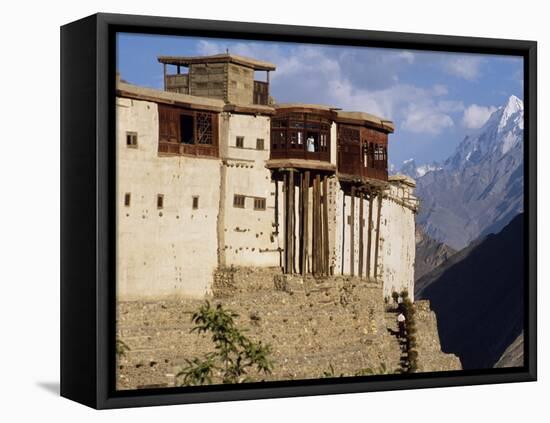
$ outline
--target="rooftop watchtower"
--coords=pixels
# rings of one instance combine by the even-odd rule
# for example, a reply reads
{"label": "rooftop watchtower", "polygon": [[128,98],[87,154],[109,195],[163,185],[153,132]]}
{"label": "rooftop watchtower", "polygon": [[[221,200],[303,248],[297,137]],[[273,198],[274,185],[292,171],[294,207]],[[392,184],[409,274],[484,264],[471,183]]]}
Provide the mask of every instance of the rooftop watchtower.
{"label": "rooftop watchtower", "polygon": [[[164,89],[168,91],[223,100],[227,103],[242,105],[267,105],[269,101],[269,72],[276,69],[275,65],[267,62],[227,53],[208,56],[159,56],[158,61],[164,65]],[[266,72],[264,81],[255,80],[256,72]],[[169,73],[169,66],[175,68],[176,73]],[[182,72],[182,68],[186,68],[186,72]]]}

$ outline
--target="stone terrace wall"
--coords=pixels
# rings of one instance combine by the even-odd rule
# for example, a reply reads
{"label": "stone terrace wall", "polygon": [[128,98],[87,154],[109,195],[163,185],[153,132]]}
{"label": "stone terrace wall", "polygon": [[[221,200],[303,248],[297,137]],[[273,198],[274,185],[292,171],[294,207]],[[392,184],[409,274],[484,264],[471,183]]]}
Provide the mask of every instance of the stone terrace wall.
{"label": "stone terrace wall", "polygon": [[456,355],[444,353],[441,350],[440,341],[438,332],[436,315],[430,308],[430,304],[428,300],[420,300],[415,302],[415,319],[417,330],[418,372],[430,372],[450,370],[461,370],[462,368],[460,360]]}
{"label": "stone terrace wall", "polygon": [[[375,373],[399,371],[402,354],[396,337],[389,332],[381,285],[344,277],[332,277],[319,281],[309,277],[281,275],[278,269],[240,268],[226,268],[216,271],[212,302],[221,302],[225,307],[238,313],[238,325],[246,330],[247,336],[271,345],[275,364],[273,374],[259,379],[280,380],[319,378],[332,369],[335,375],[353,375],[362,370]],[[117,379],[119,390],[150,386],[175,386],[175,375],[185,361],[213,350],[209,337],[191,333],[190,315],[202,304],[201,300],[179,299],[150,302],[121,302],[118,306],[118,335],[131,349],[119,359]],[[419,318],[418,324],[419,330],[436,330],[436,326],[424,325],[424,318]],[[436,333],[427,335],[427,339],[439,340]],[[436,362],[445,364],[441,358]]]}

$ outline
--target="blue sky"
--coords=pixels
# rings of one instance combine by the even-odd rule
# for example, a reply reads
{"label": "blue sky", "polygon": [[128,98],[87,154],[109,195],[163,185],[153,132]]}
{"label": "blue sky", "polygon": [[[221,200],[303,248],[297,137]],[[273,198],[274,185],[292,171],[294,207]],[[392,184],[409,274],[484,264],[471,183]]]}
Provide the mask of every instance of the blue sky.
{"label": "blue sky", "polygon": [[[132,34],[117,34],[117,69],[123,79],[133,84],[162,89],[163,71],[156,58],[160,55],[198,55],[222,53],[226,51],[271,62],[277,66],[277,70],[271,73],[271,94],[277,102],[297,102],[326,104],[346,110],[365,111],[394,121],[397,130],[390,136],[389,161],[398,167],[405,159],[414,158],[418,164],[445,160],[465,135],[482,126],[492,112],[504,104],[511,94],[523,99],[523,60],[519,57],[472,54],[461,54],[361,47],[350,47],[224,39]],[[257,77],[263,81],[266,75],[262,71]]]}

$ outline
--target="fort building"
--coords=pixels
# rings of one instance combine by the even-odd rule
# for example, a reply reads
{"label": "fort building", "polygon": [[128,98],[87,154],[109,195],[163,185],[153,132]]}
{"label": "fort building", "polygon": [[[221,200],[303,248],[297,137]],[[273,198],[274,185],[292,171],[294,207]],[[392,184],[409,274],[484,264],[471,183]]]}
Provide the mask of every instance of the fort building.
{"label": "fort building", "polygon": [[246,267],[323,280],[337,275],[381,282],[385,296],[404,289],[413,295],[415,248],[414,218],[418,202],[414,194],[415,182],[406,176],[388,176],[388,140],[395,129],[392,122],[365,112],[340,110],[337,106],[310,104],[279,104],[270,97],[269,74],[277,70],[274,64],[226,53],[199,57],[158,57],[164,68],[164,90],[155,90],[117,81],[116,99],[117,199],[117,296],[122,300],[173,297],[202,297],[211,293],[217,277],[230,269]]}

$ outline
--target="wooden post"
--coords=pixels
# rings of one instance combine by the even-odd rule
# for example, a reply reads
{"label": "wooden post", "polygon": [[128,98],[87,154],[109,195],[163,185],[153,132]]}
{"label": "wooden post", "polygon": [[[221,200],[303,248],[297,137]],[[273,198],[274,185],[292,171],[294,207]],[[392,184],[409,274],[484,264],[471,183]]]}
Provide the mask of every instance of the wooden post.
{"label": "wooden post", "polygon": [[311,223],[312,235],[311,258],[311,265],[314,275],[317,275],[318,270],[317,261],[317,238],[319,237],[319,233],[317,231],[317,179],[316,176],[313,180],[313,190],[312,195],[313,195],[311,207]]}
{"label": "wooden post", "polygon": [[358,264],[359,269],[358,272],[360,278],[362,279],[363,275],[363,253],[364,247],[363,243],[364,239],[364,215],[363,192],[360,192],[359,195],[359,241]]}
{"label": "wooden post", "polygon": [[355,186],[352,186],[351,191],[351,211],[350,234],[350,275],[353,276],[355,275],[354,270],[354,253],[355,233],[354,229],[355,217]]}
{"label": "wooden post", "polygon": [[305,171],[303,181],[303,185],[304,191],[302,196],[303,206],[303,235],[302,252],[303,262],[302,275],[307,274],[308,258],[309,229],[309,191],[310,171]]}
{"label": "wooden post", "polygon": [[369,201],[368,217],[367,250],[366,273],[367,278],[370,278],[371,274],[371,256],[372,234],[372,222],[373,202],[373,198],[372,191],[369,191],[369,197],[368,201]]}
{"label": "wooden post", "polygon": [[345,242],[346,224],[347,216],[346,218],[345,197],[345,192],[343,192],[342,199],[343,197],[342,206],[342,234],[341,255],[341,275],[344,275],[345,255]]}
{"label": "wooden post", "polygon": [[[275,235],[280,239],[279,237],[280,233],[279,210],[279,183],[277,178],[275,178],[275,211],[274,209],[275,215]],[[280,247],[279,250],[279,266],[283,268],[283,262]]]}
{"label": "wooden post", "polygon": [[303,248],[304,240],[303,233],[304,235],[303,218],[303,197],[304,193],[303,180],[302,173],[298,172],[299,199],[298,202],[298,209],[299,219],[298,217],[299,225],[299,240],[298,262],[299,272],[302,276],[304,273],[304,265]]}
{"label": "wooden post", "polygon": [[328,179],[326,175],[323,178],[323,236],[324,246],[323,250],[324,264],[324,274],[328,276],[330,274],[329,267],[329,235],[328,202]]}
{"label": "wooden post", "polygon": [[166,92],[167,88],[167,67],[166,63],[163,63],[163,67],[164,83],[164,89]]}
{"label": "wooden post", "polygon": [[285,240],[284,245],[284,253],[285,251],[284,260],[284,274],[288,273],[288,266],[289,262],[288,257],[289,256],[288,251],[289,248],[288,243],[288,209],[287,205],[288,203],[288,175],[284,171],[283,178],[283,188],[284,192],[283,195],[283,224]]}
{"label": "wooden post", "polygon": [[379,251],[380,229],[381,212],[382,202],[382,194],[380,191],[378,194],[378,199],[377,222],[377,230],[375,247],[374,270],[374,279],[376,280],[378,276],[378,261]]}
{"label": "wooden post", "polygon": [[289,173],[289,191],[288,203],[289,225],[289,242],[290,246],[289,251],[290,272],[292,275],[295,271],[295,253],[294,255],[295,247],[295,210],[294,205],[295,201],[294,178],[294,170],[290,168]]}
{"label": "wooden post", "polygon": [[316,238],[314,255],[315,257],[315,270],[316,274],[321,274],[323,270],[322,269],[322,234],[321,219],[320,186],[320,175],[316,175],[315,182],[315,199],[314,212],[315,234],[315,240]]}

